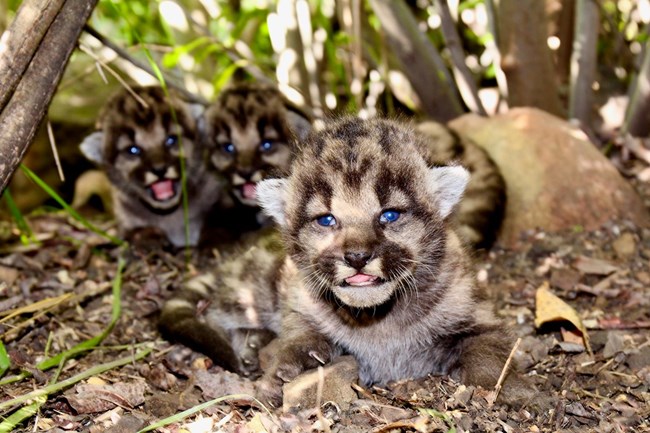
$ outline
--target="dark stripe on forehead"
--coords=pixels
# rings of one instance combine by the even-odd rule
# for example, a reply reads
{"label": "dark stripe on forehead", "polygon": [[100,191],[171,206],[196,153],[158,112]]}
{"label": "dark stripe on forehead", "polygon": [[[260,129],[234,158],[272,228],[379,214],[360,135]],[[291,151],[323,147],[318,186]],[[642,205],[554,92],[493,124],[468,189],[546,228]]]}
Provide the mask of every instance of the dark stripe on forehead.
{"label": "dark stripe on forehead", "polygon": [[356,146],[360,138],[368,137],[370,135],[371,131],[366,125],[362,119],[356,118],[348,118],[336,125],[336,128],[328,134],[335,139],[345,142],[350,146]]}
{"label": "dark stripe on forehead", "polygon": [[307,214],[306,210],[311,198],[319,196],[322,197],[326,208],[331,210],[331,203],[333,195],[333,191],[331,186],[326,180],[322,172],[299,175],[295,181],[299,188],[298,193],[300,200],[298,207],[297,207],[294,221],[295,225],[290,235],[295,238],[303,227],[307,224],[311,222],[311,216]]}
{"label": "dark stripe on forehead", "polygon": [[395,146],[395,140],[397,137],[397,130],[395,126],[387,123],[379,123],[380,127],[378,142],[381,148],[386,155],[391,155]]}

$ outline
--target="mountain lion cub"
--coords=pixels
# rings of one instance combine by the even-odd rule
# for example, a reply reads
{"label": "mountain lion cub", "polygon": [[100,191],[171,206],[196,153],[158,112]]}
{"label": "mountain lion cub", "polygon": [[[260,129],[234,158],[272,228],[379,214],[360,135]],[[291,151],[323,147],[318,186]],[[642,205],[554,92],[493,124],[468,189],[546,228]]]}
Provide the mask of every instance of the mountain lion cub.
{"label": "mountain lion cub", "polygon": [[257,183],[266,178],[272,173],[284,174],[289,168],[295,140],[305,136],[311,127],[310,118],[290,103],[276,87],[259,83],[238,83],[223,90],[215,102],[205,111],[205,143],[210,152],[210,160],[214,168],[225,176],[229,182],[228,195],[222,199],[224,212],[219,215],[225,221],[216,223],[244,231],[259,228],[261,221],[255,192]]}
{"label": "mountain lion cub", "polygon": [[429,152],[427,140],[407,125],[387,120],[364,120],[349,117],[330,124],[320,132],[313,132],[301,146],[288,178],[263,180],[257,187],[257,195],[262,207],[280,225],[287,257],[277,279],[284,302],[279,350],[272,366],[264,375],[260,387],[262,396],[275,403],[279,403],[282,383],[291,380],[303,371],[329,361],[341,352],[353,355],[359,363],[359,377],[364,385],[382,385],[393,380],[422,377],[428,374],[449,375],[469,384],[494,387],[512,345],[503,324],[493,313],[493,306],[475,284],[467,266],[465,253],[450,221],[469,181],[469,171],[459,166],[434,167],[425,159]]}
{"label": "mountain lion cub", "polygon": [[219,198],[223,189],[222,183],[217,176],[206,172],[201,149],[197,146],[197,117],[192,106],[173,93],[167,96],[161,87],[134,87],[135,96],[124,88],[106,103],[98,119],[97,125],[99,130],[86,138],[80,146],[83,154],[106,172],[112,185],[113,206],[116,218],[123,234],[128,234],[137,229],[148,227],[160,229],[174,246],[179,247],[186,245],[181,188],[181,145],[187,176],[187,189],[189,205],[189,245],[194,246],[198,243],[205,214]]}

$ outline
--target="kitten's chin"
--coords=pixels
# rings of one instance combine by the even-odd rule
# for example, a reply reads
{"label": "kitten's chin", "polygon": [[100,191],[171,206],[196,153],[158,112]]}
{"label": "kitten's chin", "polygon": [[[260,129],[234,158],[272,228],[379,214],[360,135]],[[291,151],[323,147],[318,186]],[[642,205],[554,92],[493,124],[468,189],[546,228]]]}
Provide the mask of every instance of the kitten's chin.
{"label": "kitten's chin", "polygon": [[394,290],[394,283],[383,281],[376,284],[360,286],[343,285],[333,287],[332,291],[341,302],[351,307],[358,308],[366,308],[379,306],[389,301],[393,294]]}

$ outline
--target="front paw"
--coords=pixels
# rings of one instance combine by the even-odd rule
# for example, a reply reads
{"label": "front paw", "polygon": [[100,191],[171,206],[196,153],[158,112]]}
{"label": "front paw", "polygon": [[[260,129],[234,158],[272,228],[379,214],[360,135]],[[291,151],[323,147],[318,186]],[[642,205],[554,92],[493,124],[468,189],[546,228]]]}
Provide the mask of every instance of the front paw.
{"label": "front paw", "polygon": [[281,379],[274,375],[266,374],[261,379],[256,382],[256,399],[260,401],[264,405],[273,408],[278,408],[282,406],[283,400],[283,392],[282,388],[284,383]]}
{"label": "front paw", "polygon": [[265,330],[240,330],[233,335],[233,348],[239,360],[238,369],[238,373],[243,376],[252,379],[256,379],[261,375],[261,371],[259,357],[259,353],[260,349],[267,345],[274,336],[272,332]]}
{"label": "front paw", "polygon": [[277,407],[282,406],[282,388],[284,384],[289,382],[305,371],[325,364],[331,361],[333,354],[333,347],[326,341],[317,338],[309,341],[303,340],[299,342],[295,341],[289,344],[278,344],[276,353],[271,355],[275,359],[272,366],[258,382],[257,388],[258,394],[258,398],[262,403]]}

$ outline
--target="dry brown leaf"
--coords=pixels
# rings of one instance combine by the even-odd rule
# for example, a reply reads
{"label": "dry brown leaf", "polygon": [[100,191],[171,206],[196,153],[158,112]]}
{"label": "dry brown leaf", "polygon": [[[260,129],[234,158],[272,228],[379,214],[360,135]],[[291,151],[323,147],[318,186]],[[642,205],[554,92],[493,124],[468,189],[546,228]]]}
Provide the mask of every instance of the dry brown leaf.
{"label": "dry brown leaf", "polygon": [[608,275],[619,270],[620,269],[609,262],[599,259],[597,259],[585,256],[580,256],[573,262],[573,267],[579,271],[585,274],[602,275]]}
{"label": "dry brown leaf", "polygon": [[78,414],[103,412],[112,409],[117,406],[123,407],[131,409],[144,403],[144,398],[145,384],[141,382],[128,383],[121,382],[111,385],[80,384],[75,387],[75,394],[65,396],[68,402],[75,410]]}
{"label": "dry brown leaf", "polygon": [[582,334],[583,343],[589,354],[592,354],[587,331],[576,311],[569,305],[550,291],[548,282],[544,282],[536,291],[536,306],[535,325],[537,328],[546,323],[557,321],[567,321],[573,324]]}

